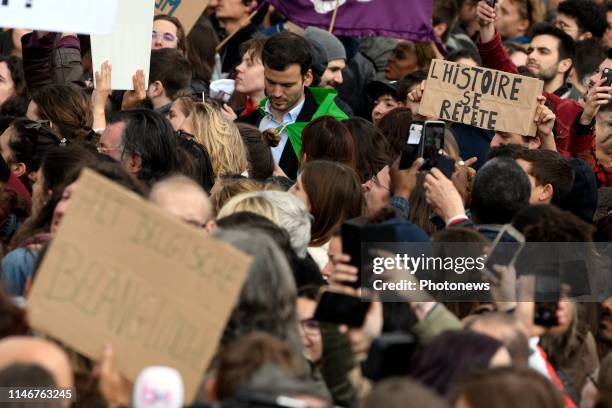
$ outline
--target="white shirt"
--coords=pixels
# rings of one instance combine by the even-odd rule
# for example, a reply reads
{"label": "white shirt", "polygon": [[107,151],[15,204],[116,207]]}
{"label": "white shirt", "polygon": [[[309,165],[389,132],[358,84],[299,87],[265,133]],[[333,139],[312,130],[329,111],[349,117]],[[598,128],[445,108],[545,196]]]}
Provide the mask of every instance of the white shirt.
{"label": "white shirt", "polygon": [[[304,96],[299,104],[298,104],[288,112],[284,114],[282,123],[277,122],[271,111],[269,101],[266,102],[264,109],[266,114],[262,119],[259,126],[259,130],[262,131],[273,128],[274,129],[295,123],[305,103],[305,99]],[[275,162],[278,164],[288,140],[288,135],[285,129],[281,134],[281,138],[279,146],[270,148]]]}

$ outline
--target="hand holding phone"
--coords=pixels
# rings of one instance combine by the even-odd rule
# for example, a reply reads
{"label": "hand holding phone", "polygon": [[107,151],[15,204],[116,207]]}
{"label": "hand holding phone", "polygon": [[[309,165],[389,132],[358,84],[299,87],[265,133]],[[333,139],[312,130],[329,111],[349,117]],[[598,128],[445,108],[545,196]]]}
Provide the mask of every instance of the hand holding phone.
{"label": "hand holding phone", "polygon": [[324,288],[320,294],[317,306],[314,315],[314,320],[338,324],[343,324],[349,327],[358,328],[363,326],[366,316],[370,306],[370,303],[362,301],[360,297],[350,295],[343,293],[332,291]]}

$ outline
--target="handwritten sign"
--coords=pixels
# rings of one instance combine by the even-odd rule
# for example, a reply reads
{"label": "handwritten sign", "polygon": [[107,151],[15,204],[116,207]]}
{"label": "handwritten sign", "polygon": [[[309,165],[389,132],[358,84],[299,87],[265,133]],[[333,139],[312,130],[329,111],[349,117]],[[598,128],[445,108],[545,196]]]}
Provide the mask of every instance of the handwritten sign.
{"label": "handwritten sign", "polygon": [[131,0],[120,2],[117,11],[117,21],[112,33],[105,35],[91,35],[92,55],[92,60],[95,71],[99,71],[103,62],[108,61],[112,64],[111,87],[115,90],[133,90],[133,84],[132,77],[138,69],[144,70],[145,78],[145,87],[147,86],[150,66],[151,46],[151,39],[153,24],[153,15],[154,5],[153,0]]}
{"label": "handwritten sign", "polygon": [[535,136],[536,127],[533,121],[537,104],[537,98],[542,92],[544,84],[541,80],[480,67],[474,67],[442,60],[433,60],[429,72],[419,111],[421,115],[474,126],[485,129],[515,133],[522,135]]}
{"label": "handwritten sign", "polygon": [[79,179],[68,210],[37,275],[28,303],[29,316],[32,327],[55,338],[91,359],[99,359],[106,341],[112,342],[116,350],[116,362],[119,369],[128,379],[135,381],[139,372],[147,366],[162,365],[173,367],[181,373],[185,386],[186,400],[194,399],[203,374],[218,345],[219,340],[244,281],[251,261],[249,256],[213,238],[204,237],[201,231],[164,213],[144,200],[87,169]]}
{"label": "handwritten sign", "polygon": [[115,21],[118,0],[0,0],[0,27],[11,28],[19,28],[41,30],[56,32],[73,32],[85,34],[94,33],[108,33],[112,31]]}
{"label": "handwritten sign", "polygon": [[200,17],[207,6],[210,0],[155,0],[155,14],[166,14],[178,18],[181,22],[186,33],[189,33]]}

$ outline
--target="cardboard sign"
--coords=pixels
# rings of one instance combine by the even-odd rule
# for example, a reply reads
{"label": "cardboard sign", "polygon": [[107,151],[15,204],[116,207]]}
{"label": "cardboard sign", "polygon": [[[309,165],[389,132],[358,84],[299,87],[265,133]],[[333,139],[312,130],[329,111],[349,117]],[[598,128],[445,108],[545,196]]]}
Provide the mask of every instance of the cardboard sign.
{"label": "cardboard sign", "polygon": [[144,70],[145,76],[145,88],[148,83],[151,49],[151,39],[153,23],[154,0],[131,0],[120,2],[118,7],[115,27],[111,34],[103,35],[91,35],[92,59],[94,71],[100,71],[103,62],[108,61],[112,64],[112,80],[111,84],[113,90],[133,90],[132,76],[140,69]]}
{"label": "cardboard sign", "polygon": [[537,104],[537,96],[541,95],[544,86],[541,80],[480,67],[474,67],[437,59],[432,61],[419,110],[420,115],[438,118],[442,120],[462,123],[490,130],[509,132],[527,136],[534,136],[536,131],[534,117]]}
{"label": "cardboard sign", "polygon": [[166,14],[178,18],[181,22],[184,28],[186,34],[189,33],[200,17],[207,6],[210,0],[155,0],[155,14]]}
{"label": "cardboard sign", "polygon": [[32,29],[56,32],[74,32],[83,34],[96,33],[108,33],[112,31],[114,25],[117,6],[117,0],[0,0],[0,27]]}
{"label": "cardboard sign", "polygon": [[99,360],[105,342],[111,342],[115,347],[117,368],[133,382],[141,370],[150,365],[163,365],[173,367],[181,373],[185,387],[185,401],[193,400],[204,372],[214,352],[250,267],[251,258],[230,246],[203,235],[202,231],[166,214],[136,195],[89,170],[85,170],[79,179],[68,210],[39,270],[28,301],[29,318],[32,327],[60,341],[91,359]]}

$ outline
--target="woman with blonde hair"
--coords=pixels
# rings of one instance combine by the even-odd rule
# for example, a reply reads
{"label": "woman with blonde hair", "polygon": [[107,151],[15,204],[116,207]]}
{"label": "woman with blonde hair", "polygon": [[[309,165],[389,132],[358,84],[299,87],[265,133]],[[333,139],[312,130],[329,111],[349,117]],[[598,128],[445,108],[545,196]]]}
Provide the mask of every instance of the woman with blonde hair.
{"label": "woman with blonde hair", "polygon": [[217,216],[218,219],[225,217],[238,212],[251,212],[262,216],[268,219],[277,225],[280,225],[280,217],[277,209],[268,199],[256,192],[251,192],[249,193],[243,193],[233,197],[222,207]]}
{"label": "woman with blonde hair", "polygon": [[206,148],[210,156],[215,177],[218,177],[225,174],[241,174],[245,172],[248,166],[246,149],[237,127],[231,122],[224,118],[220,110],[211,104],[207,103],[197,103],[193,107],[189,115],[185,120],[180,129],[183,133],[191,136]]}

